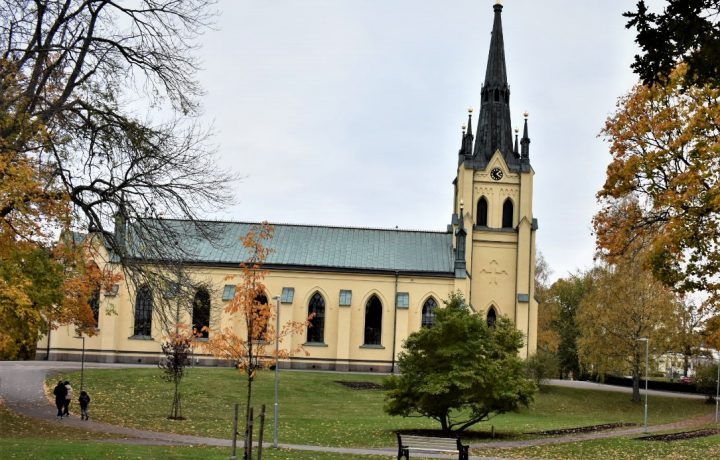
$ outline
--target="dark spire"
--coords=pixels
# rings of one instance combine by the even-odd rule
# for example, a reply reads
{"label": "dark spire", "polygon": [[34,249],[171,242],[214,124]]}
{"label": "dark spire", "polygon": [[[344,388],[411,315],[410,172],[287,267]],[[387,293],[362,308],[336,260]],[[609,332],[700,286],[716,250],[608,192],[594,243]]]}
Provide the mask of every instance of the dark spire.
{"label": "dark spire", "polygon": [[529,149],[530,139],[528,135],[528,112],[524,112],[523,117],[524,115],[524,122],[523,137],[521,141],[521,163],[529,163]]}
{"label": "dark spire", "polygon": [[514,152],[515,156],[519,156],[518,139],[518,130],[516,127],[514,131],[515,132],[515,136],[513,152]]}
{"label": "dark spire", "polygon": [[461,147],[459,151],[459,163],[462,163],[465,159],[469,159],[472,157],[472,153],[473,141],[474,137],[472,134],[472,113],[473,109],[469,107],[468,112],[468,119],[467,126],[463,126],[463,133],[461,143]]}
{"label": "dark spire", "polygon": [[481,92],[481,105],[478,123],[474,153],[475,160],[482,164],[486,163],[492,156],[496,150],[500,150],[509,166],[516,166],[517,158],[513,153],[512,130],[511,126],[509,102],[510,92],[507,80],[507,75],[504,52],[504,45],[501,16],[503,6],[497,2],[494,6],[494,19],[487,65],[485,79]]}

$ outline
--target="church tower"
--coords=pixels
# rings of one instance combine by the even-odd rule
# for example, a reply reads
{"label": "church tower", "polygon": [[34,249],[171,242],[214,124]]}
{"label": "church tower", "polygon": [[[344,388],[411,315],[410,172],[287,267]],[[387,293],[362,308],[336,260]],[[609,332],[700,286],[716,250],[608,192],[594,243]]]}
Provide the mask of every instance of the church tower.
{"label": "church tower", "polygon": [[463,132],[459,153],[452,224],[455,246],[455,270],[457,286],[465,295],[474,310],[485,315],[490,323],[499,315],[508,316],[526,336],[526,347],[521,353],[522,358],[534,354],[537,340],[537,303],[534,297],[535,243],[537,220],[533,218],[532,208],[534,172],[530,164],[529,151],[528,116],[525,112],[522,137],[519,142],[517,128],[513,139],[510,109],[510,89],[507,78],[501,15],[503,7],[498,1],[494,6],[494,19],[484,83],[482,87],[476,134],[472,135],[472,108],[468,117],[468,123]]}

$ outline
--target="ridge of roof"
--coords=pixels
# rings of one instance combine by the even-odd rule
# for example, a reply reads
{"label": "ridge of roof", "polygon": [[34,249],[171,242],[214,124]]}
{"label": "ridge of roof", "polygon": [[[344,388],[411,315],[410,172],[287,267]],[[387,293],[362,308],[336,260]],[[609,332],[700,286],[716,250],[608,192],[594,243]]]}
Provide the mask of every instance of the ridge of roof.
{"label": "ridge of roof", "polygon": [[[412,229],[392,228],[370,227],[360,227],[336,225],[304,224],[294,223],[266,222],[273,226],[293,227],[322,228],[348,230],[360,230],[390,232],[415,233],[444,234],[450,233],[446,230],[432,230]],[[173,218],[164,218],[160,219],[154,218],[145,218],[149,220],[187,223],[226,224],[253,225],[260,225],[264,221],[238,221],[230,219],[226,220],[222,219],[201,219],[193,220]]]}

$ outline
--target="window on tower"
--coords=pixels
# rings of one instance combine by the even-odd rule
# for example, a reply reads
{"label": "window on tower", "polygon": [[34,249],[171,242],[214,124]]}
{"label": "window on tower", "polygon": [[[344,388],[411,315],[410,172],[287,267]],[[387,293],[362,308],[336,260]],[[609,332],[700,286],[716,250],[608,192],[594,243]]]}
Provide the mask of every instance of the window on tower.
{"label": "window on tower", "polygon": [[488,203],[486,197],[481,197],[477,205],[477,226],[488,227]]}
{"label": "window on tower", "polygon": [[502,228],[507,229],[513,229],[513,203],[511,199],[507,198],[503,204],[502,223]]}

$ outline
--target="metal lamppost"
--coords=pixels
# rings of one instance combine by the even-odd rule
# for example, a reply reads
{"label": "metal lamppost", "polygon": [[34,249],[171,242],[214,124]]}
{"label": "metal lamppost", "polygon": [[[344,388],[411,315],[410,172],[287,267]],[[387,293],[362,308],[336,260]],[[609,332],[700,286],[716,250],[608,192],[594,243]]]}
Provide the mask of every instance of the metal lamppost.
{"label": "metal lamppost", "polygon": [[76,338],[82,339],[82,344],[81,365],[81,374],[80,391],[84,390],[83,389],[84,379],[84,372],[85,340],[85,336],[81,333],[79,333],[79,334]]}
{"label": "metal lamppost", "polygon": [[273,444],[273,448],[278,448],[278,433],[279,411],[279,395],[278,391],[279,385],[279,344],[280,322],[280,296],[276,296],[272,299],[276,301],[276,315],[275,348],[275,355],[276,359],[275,366],[275,379],[274,383],[275,387],[274,412],[274,421]]}
{"label": "metal lamppost", "polygon": [[645,378],[645,391],[644,414],[644,432],[648,432],[648,386],[649,364],[649,338],[645,337],[642,337],[637,340],[640,341],[644,341],[646,346],[646,355]]}

